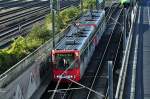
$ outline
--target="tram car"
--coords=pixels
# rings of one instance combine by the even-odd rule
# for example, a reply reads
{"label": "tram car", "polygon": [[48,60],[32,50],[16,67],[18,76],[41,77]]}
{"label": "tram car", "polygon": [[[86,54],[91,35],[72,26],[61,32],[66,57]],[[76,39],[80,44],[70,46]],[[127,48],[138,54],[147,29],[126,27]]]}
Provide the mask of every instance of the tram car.
{"label": "tram car", "polygon": [[53,81],[57,81],[60,79],[64,81],[70,81],[66,79],[70,79],[79,82],[82,77],[86,69],[92,55],[95,49],[95,48],[99,41],[105,29],[105,11],[103,10],[90,10],[77,21],[72,24],[70,29],[69,31],[63,39],[61,39],[61,40],[51,52],[51,56],[52,68]]}

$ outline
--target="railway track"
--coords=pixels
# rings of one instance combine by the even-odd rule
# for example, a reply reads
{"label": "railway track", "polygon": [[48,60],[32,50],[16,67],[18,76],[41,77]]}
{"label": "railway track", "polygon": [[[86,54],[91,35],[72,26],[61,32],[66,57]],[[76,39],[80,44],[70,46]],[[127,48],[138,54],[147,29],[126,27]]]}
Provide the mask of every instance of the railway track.
{"label": "railway track", "polygon": [[[40,2],[42,1],[29,1],[31,2],[26,3],[28,2],[19,3],[21,2],[15,2],[17,3],[16,6],[21,6],[21,8],[16,8],[3,12],[0,13],[0,16],[7,15],[0,19],[0,46],[2,46],[6,44],[12,40],[12,38],[15,38],[19,36],[19,35],[23,35],[27,33],[32,27],[33,24],[37,22],[40,22],[42,24],[44,17],[48,14],[50,9],[49,7],[49,3],[46,3],[49,1]],[[79,2],[75,1],[73,2],[71,2],[71,4],[68,3],[60,6],[62,7],[61,11],[62,10],[66,8],[71,6],[72,5],[79,5]],[[14,3],[15,4],[10,4],[10,6],[14,6],[16,4]],[[15,13],[13,12],[18,11]],[[27,29],[29,30],[24,30]],[[0,4],[1,6],[1,2]]]}
{"label": "railway track", "polygon": [[[118,69],[119,69],[120,64],[121,65],[123,54],[123,32],[124,34],[123,29],[123,15],[122,17],[123,13],[123,9],[119,9],[121,10],[120,16],[117,23],[115,28],[114,29],[115,34],[113,35],[112,36],[113,39],[112,40],[110,43],[108,50],[107,56],[106,57],[106,61],[112,60],[111,61],[113,62],[112,66],[113,65],[112,67],[113,71],[113,76],[114,76],[113,80],[113,84],[114,92],[113,94],[115,94],[118,80],[118,74],[116,74]],[[105,95],[108,99],[108,87],[106,90],[106,95]],[[112,57],[109,56],[111,55]]]}
{"label": "railway track", "polygon": [[31,4],[29,3],[26,5],[22,7],[19,7],[18,9],[19,11],[14,10],[3,13],[0,13],[0,18],[1,16],[0,21],[0,27],[1,29],[6,27],[9,26],[7,27],[11,26],[11,25],[23,20],[28,19],[29,16],[33,16],[34,12],[35,13],[39,14],[36,12],[40,11],[39,12],[43,10],[43,9],[48,10],[49,10],[48,8],[48,4],[45,2],[32,2]]}
{"label": "railway track", "polygon": [[[89,64],[87,70],[79,83],[72,81],[71,86],[60,88],[58,87],[56,91],[55,89],[56,85],[50,84],[49,86],[43,95],[41,99],[48,99],[51,97],[51,99],[93,99],[93,97],[94,95],[95,99],[99,98],[98,99],[104,98],[105,95],[106,97],[107,91],[107,67],[105,64],[106,61],[108,61],[107,57],[110,57],[111,53],[111,50],[108,50],[112,48],[111,43],[112,39],[113,39],[119,35],[113,35],[118,33],[113,33],[114,30],[117,23],[115,20],[114,19],[118,20],[120,15],[122,11],[122,9],[118,10],[117,8],[118,8],[116,5],[114,9],[107,9],[110,13],[106,15],[109,17],[106,17],[108,23],[107,24],[107,29],[102,37],[102,38],[94,53],[90,63]],[[121,36],[117,42],[115,49],[118,49],[112,52],[114,52],[114,53],[112,58],[110,59],[114,60],[116,59],[118,54],[118,50],[120,49],[121,38]],[[110,26],[111,22],[112,24],[113,22],[116,23]],[[52,95],[53,92],[53,96],[50,95]],[[105,54],[108,53],[110,54]],[[109,33],[111,34],[108,34]],[[94,94],[95,93],[97,94]]]}
{"label": "railway track", "polygon": [[[8,6],[18,6],[20,7],[16,9],[12,9],[15,7],[9,8],[13,10],[9,10],[5,12],[1,11],[0,16],[1,16],[0,21],[1,19],[0,26],[0,46],[2,46],[6,44],[12,40],[12,38],[16,38],[19,35],[23,35],[27,33],[28,32],[23,30],[28,29],[30,30],[31,29],[33,24],[37,22],[43,23],[41,22],[44,18],[44,16],[46,16],[49,10],[47,2],[43,1],[45,2],[37,1],[28,2],[30,1],[26,2],[13,2],[13,4],[8,4]],[[17,9],[17,12],[14,13],[14,11],[16,11]],[[6,4],[8,3],[6,2],[5,2]],[[6,16],[3,16],[4,15]]]}
{"label": "railway track", "polygon": [[[17,3],[11,7],[8,6],[11,4],[6,5],[10,8],[6,8],[2,6],[2,5],[0,6],[6,9],[0,10],[0,17],[12,14],[18,12],[19,12],[32,7],[37,7],[42,6],[41,3],[47,4],[46,3],[48,2],[34,1],[29,1],[31,2],[28,1],[24,2],[19,2],[19,4]],[[3,5],[5,5],[4,3]],[[47,5],[48,7],[48,4]],[[19,5],[19,6],[18,7],[18,5]]]}
{"label": "railway track", "polygon": [[15,38],[21,35],[24,35],[28,33],[32,27],[33,24],[37,22],[42,24],[43,23],[43,19],[46,17],[42,16],[38,18],[24,23],[24,24],[21,25],[21,30],[19,26],[15,26],[10,29],[11,30],[6,30],[5,34],[4,35],[6,36],[2,36],[0,39],[0,46],[2,46],[6,44],[12,40],[12,38]]}
{"label": "railway track", "polygon": [[[29,21],[34,20],[38,18],[38,17],[45,16],[48,12],[48,8],[47,8],[43,7],[45,8],[40,8],[32,11],[29,13],[21,14],[21,16],[17,16],[17,18],[16,16],[17,20],[12,21],[14,20],[11,21],[7,20],[8,22],[12,22],[12,24],[8,25],[9,26],[5,28],[0,30],[1,33],[0,36],[1,37],[5,36],[7,34],[5,32],[9,30],[7,29],[11,29],[17,26],[18,28],[19,24],[21,27],[24,23],[31,22]],[[21,21],[19,20],[22,19]]]}
{"label": "railway track", "polygon": [[[107,88],[107,79],[108,81],[107,75],[108,77],[107,71],[108,69],[106,64],[105,63],[110,60],[114,61],[113,60],[115,55],[112,54],[110,49],[114,48],[115,50],[118,45],[119,44],[115,44],[116,46],[115,48],[111,46],[113,42],[113,46],[114,44],[113,40],[117,38],[115,38],[116,33],[113,33],[113,32],[115,28],[115,23],[111,28],[108,24],[108,28],[107,26],[104,36],[102,36],[102,39],[101,39],[99,44],[95,51],[92,59],[91,60],[87,69],[87,72],[85,74],[85,80],[83,77],[83,83],[81,80],[81,84],[83,84],[93,90],[85,89],[75,91],[68,99],[94,99],[102,99],[106,96]],[[115,9],[112,14],[111,16],[112,18],[116,18],[116,21],[119,18],[121,11]],[[110,19],[108,23],[111,24],[109,23],[115,22]],[[115,53],[116,53],[116,50],[112,51]],[[110,33],[109,35],[106,33]],[[95,66],[95,70],[93,69]],[[86,83],[89,82],[89,84]],[[111,29],[113,30],[108,30]],[[80,97],[82,98],[77,98]],[[101,94],[98,94],[99,93]]]}
{"label": "railway track", "polygon": [[133,39],[132,42],[130,52],[129,60],[127,70],[127,74],[126,78],[125,87],[123,95],[124,99],[130,99],[131,92],[131,88],[130,90],[131,87],[132,77],[132,69],[135,64],[134,61],[134,55],[136,51],[135,52],[136,48],[135,50],[136,47],[134,46],[138,46],[136,44],[136,38],[137,40],[136,35],[137,35],[135,31],[133,34],[134,36],[131,38]]}
{"label": "railway track", "polygon": [[19,6],[24,2],[28,2],[26,1],[21,1],[23,2],[15,1],[8,0],[6,1],[1,1],[0,4],[0,11],[10,8],[15,6]]}

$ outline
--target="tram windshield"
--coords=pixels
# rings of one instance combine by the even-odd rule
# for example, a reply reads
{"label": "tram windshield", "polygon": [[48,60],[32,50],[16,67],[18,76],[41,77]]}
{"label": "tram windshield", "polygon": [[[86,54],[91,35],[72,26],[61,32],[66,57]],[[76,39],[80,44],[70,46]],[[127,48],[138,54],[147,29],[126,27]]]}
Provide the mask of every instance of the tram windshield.
{"label": "tram windshield", "polygon": [[74,65],[73,63],[74,59],[74,54],[72,53],[57,53],[56,55],[55,53],[56,67],[56,68],[65,70],[66,69],[71,65],[73,65],[69,68],[72,69]]}

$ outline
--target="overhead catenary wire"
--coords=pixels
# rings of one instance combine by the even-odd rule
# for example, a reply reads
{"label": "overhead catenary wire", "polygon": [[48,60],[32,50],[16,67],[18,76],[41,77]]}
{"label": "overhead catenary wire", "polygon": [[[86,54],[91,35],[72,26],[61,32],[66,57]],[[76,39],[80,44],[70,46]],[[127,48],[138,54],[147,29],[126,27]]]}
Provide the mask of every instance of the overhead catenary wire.
{"label": "overhead catenary wire", "polygon": [[[108,42],[106,46],[106,48],[103,55],[102,56],[102,60],[101,58],[100,64],[96,72],[94,79],[92,83],[91,89],[92,89],[95,82],[96,78],[98,74],[103,61],[105,54],[107,50],[112,37],[113,32],[111,32],[111,34],[109,38]],[[86,99],[89,99],[89,97],[91,93],[91,92],[90,90]]]}
{"label": "overhead catenary wire", "polygon": [[[118,46],[117,50],[114,60],[113,64],[114,62],[112,70],[113,69],[114,71],[114,67],[115,67],[118,55],[120,46],[121,46],[121,40],[123,36],[123,32],[122,31],[121,35]],[[106,98],[108,94],[108,89],[107,87]],[[123,26],[120,24],[119,24],[119,25]]]}
{"label": "overhead catenary wire", "polygon": [[[57,83],[56,87],[55,87],[55,90],[53,90],[54,92],[52,96],[51,99],[53,99],[56,92],[58,88],[59,91],[58,87],[62,78],[59,79],[59,81]],[[75,83],[84,86],[87,89],[91,90],[91,91],[94,91],[94,90],[92,90],[92,88],[89,88],[70,79],[67,79]],[[64,74],[64,72],[66,72],[70,68],[71,65],[62,73],[61,76]],[[101,94],[101,96],[105,96]],[[109,39],[110,40],[110,39]],[[109,42],[110,42],[110,41]],[[108,46],[107,46],[108,47]],[[105,52],[106,52],[106,51]],[[103,55],[104,56],[104,55]],[[65,79],[66,79],[66,78]],[[97,92],[96,92],[97,93]]]}

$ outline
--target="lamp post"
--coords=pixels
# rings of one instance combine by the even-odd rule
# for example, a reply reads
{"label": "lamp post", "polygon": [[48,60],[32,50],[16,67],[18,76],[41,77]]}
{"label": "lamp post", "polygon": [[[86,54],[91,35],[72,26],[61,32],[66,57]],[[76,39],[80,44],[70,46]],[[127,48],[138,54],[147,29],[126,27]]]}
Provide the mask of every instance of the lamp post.
{"label": "lamp post", "polygon": [[55,15],[54,9],[54,5],[53,0],[49,0],[51,12],[52,14],[52,32],[53,44],[53,49],[55,46],[55,24],[54,19],[55,21],[55,17],[54,13]]}
{"label": "lamp post", "polygon": [[57,0],[57,13],[59,17],[60,7],[60,0]]}
{"label": "lamp post", "polygon": [[96,1],[96,8],[98,11],[98,5],[99,1],[97,0]]}
{"label": "lamp post", "polygon": [[83,0],[80,0],[81,10],[82,15],[83,13]]}
{"label": "lamp post", "polygon": [[[57,1],[56,8],[57,13],[56,11],[57,15],[57,19],[56,23],[57,31],[58,32],[60,28],[59,23],[57,21],[59,20],[60,10],[60,0],[55,0]],[[58,34],[60,39],[60,32]]]}

